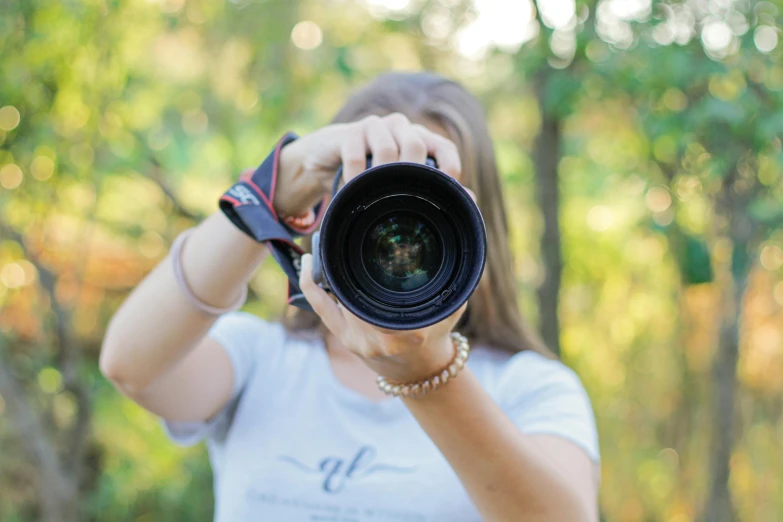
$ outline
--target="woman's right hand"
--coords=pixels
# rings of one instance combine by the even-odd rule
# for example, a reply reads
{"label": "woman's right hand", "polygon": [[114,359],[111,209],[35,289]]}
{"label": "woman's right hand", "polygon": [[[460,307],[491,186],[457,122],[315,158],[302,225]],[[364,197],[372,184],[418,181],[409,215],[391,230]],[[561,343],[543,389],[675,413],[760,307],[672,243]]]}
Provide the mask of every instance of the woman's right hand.
{"label": "woman's right hand", "polygon": [[337,170],[342,164],[344,181],[348,181],[365,170],[367,155],[371,155],[373,166],[399,161],[404,162],[425,163],[427,156],[434,157],[440,170],[459,180],[461,169],[460,157],[456,145],[449,139],[425,126],[411,123],[403,114],[393,113],[382,117],[373,115],[352,123],[339,123],[326,126],[287,145],[281,151],[277,185],[274,197],[274,204],[278,213],[284,216],[295,216],[304,214],[330,191]]}

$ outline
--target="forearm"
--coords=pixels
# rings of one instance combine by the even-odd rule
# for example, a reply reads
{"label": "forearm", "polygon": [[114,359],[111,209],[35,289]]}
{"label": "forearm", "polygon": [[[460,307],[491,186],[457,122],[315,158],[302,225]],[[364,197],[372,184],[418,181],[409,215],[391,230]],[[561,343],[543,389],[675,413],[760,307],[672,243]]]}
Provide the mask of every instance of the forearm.
{"label": "forearm", "polygon": [[567,485],[560,470],[554,468],[535,443],[522,434],[484,389],[467,367],[461,374],[436,392],[415,398],[403,398],[405,404],[453,468],[484,520],[503,522],[514,520],[524,520],[534,522],[588,522],[594,519],[591,511]]}
{"label": "forearm", "polygon": [[[143,389],[181,360],[206,333],[217,317],[200,312],[186,300],[177,284],[169,255],[156,267],[130,295],[113,317],[108,329],[101,354],[101,367],[105,374],[130,391]],[[181,258],[183,272],[192,291],[202,301],[216,307],[227,307],[238,299],[254,270],[268,252],[264,246],[252,240],[230,223],[220,211],[208,218],[195,228],[185,243]]]}

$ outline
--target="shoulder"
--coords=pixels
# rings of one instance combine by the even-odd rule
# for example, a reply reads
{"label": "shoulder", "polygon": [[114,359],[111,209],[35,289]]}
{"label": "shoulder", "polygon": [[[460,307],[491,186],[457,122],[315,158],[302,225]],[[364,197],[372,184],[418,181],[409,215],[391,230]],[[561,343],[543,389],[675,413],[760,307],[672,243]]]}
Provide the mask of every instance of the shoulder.
{"label": "shoulder", "polygon": [[569,439],[583,448],[594,461],[599,461],[598,438],[591,401],[578,375],[560,360],[552,359],[533,351],[525,351],[514,355],[480,347],[475,355],[475,372],[488,391],[524,433],[554,434]]}
{"label": "shoulder", "polygon": [[513,391],[517,396],[520,392],[539,390],[552,386],[581,387],[581,381],[575,372],[559,360],[550,358],[531,350],[513,354],[490,348],[478,346],[471,355],[470,366],[489,390],[499,394]]}
{"label": "shoulder", "polygon": [[282,366],[299,365],[311,358],[313,345],[318,344],[318,332],[293,332],[286,329],[282,323],[275,321],[269,321],[247,312],[233,312],[220,317],[209,331],[208,335],[222,345],[236,367],[249,368],[258,367],[261,361],[260,373],[274,374]]}
{"label": "shoulder", "polygon": [[239,311],[222,315],[211,327],[208,335],[224,345],[233,345],[240,344],[246,346],[253,346],[283,340],[285,336],[284,329],[280,323],[267,321],[251,313]]}

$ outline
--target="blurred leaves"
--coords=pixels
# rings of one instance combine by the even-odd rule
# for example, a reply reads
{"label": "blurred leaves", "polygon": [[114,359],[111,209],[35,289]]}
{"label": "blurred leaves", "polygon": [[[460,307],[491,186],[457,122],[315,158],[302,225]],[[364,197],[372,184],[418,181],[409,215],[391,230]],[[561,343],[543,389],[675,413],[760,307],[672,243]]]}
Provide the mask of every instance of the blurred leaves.
{"label": "blurred leaves", "polygon": [[[522,304],[529,320],[536,321],[535,291],[546,270],[540,260],[541,217],[535,203],[532,151],[541,121],[535,89],[542,89],[544,110],[563,121],[563,156],[559,163],[564,274],[560,307],[563,359],[578,371],[590,393],[600,428],[603,458],[602,504],[606,520],[683,522],[696,519],[707,492],[709,378],[723,296],[732,267],[751,271],[743,310],[739,369],[738,443],[732,457],[732,492],[742,520],[774,521],[783,518],[780,433],[783,429],[779,401],[783,388],[783,270],[778,260],[783,220],[783,67],[780,43],[764,53],[756,44],[758,26],[781,27],[782,3],[671,2],[577,1],[573,13],[551,11],[559,26],[509,24],[505,7],[491,20],[493,10],[460,0],[413,1],[398,9],[355,0],[133,0],[0,3],[0,221],[22,239],[3,233],[0,243],[0,336],[8,340],[7,363],[53,434],[73,423],[77,398],[64,386],[65,372],[55,350],[52,306],[62,306],[84,358],[76,370],[95,403],[82,494],[87,520],[208,520],[211,516],[211,475],[203,448],[181,451],[167,443],[156,419],[117,394],[96,371],[99,345],[109,319],[125,295],[164,256],[174,235],[216,209],[217,197],[242,169],[256,165],[283,131],[307,132],[327,123],[354,85],[388,69],[434,69],[461,81],[482,98],[496,142]],[[9,428],[9,408],[0,402],[0,520],[38,520],[36,473]],[[250,285],[257,295],[245,308],[273,319],[285,308],[285,281],[273,262],[266,262]],[[752,230],[747,248],[733,248],[732,215]],[[726,47],[715,47],[708,26],[727,21]],[[53,274],[49,296],[34,262]],[[468,40],[477,36],[506,44],[502,49]],[[726,204],[739,205],[740,213],[726,212]]]}

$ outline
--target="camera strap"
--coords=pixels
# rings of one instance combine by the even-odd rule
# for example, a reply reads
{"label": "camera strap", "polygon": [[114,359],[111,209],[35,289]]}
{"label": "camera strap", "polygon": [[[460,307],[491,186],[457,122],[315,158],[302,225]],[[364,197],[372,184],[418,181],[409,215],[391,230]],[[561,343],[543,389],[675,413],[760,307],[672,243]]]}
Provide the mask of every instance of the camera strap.
{"label": "camera strap", "polygon": [[[318,228],[329,199],[325,198],[313,208],[315,219],[308,228],[299,228],[292,222],[280,219],[274,207],[274,198],[279,166],[280,149],[299,138],[295,133],[287,133],[278,142],[274,149],[255,171],[251,170],[244,171],[237,182],[222,195],[219,201],[219,208],[235,226],[257,242],[265,243],[288,279],[288,303],[299,308],[312,311],[298,284],[301,268],[301,258],[304,253],[303,249],[294,242],[295,238],[311,233]],[[332,188],[332,198],[338,192],[342,177],[343,169],[341,165],[336,172]],[[427,158],[427,165],[437,167],[433,158]],[[367,157],[367,169],[371,167],[371,156]]]}
{"label": "camera strap", "polygon": [[326,207],[326,198],[318,203],[313,210],[317,219],[307,228],[300,228],[280,218],[274,208],[274,196],[279,167],[279,158],[281,149],[299,137],[293,133],[288,133],[278,141],[274,149],[255,171],[249,170],[243,172],[237,182],[223,194],[219,201],[219,208],[237,228],[256,241],[267,245],[274,258],[288,278],[288,303],[303,309],[312,310],[301,291],[298,284],[301,267],[302,248],[294,242],[294,238],[311,233],[318,226]]}

